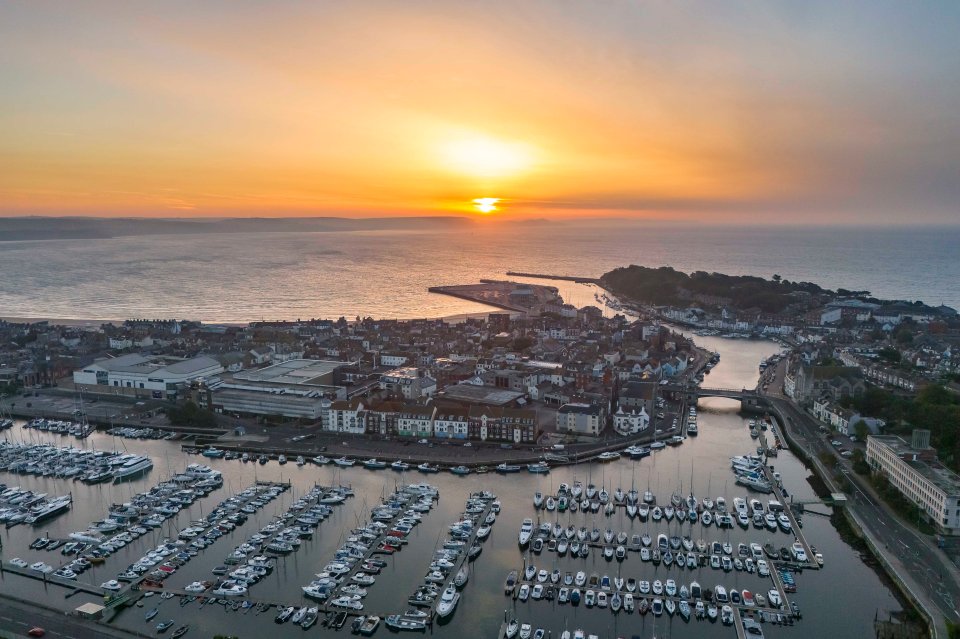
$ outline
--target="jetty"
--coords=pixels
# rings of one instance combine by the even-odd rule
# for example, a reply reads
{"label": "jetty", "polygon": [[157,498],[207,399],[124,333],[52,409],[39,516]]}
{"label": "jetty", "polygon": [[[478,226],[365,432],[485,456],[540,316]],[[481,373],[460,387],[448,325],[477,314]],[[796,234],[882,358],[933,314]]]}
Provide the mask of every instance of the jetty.
{"label": "jetty", "polygon": [[569,281],[584,284],[601,284],[601,280],[598,278],[580,276],[560,275],[522,272],[508,271],[506,275],[512,277],[522,277],[534,279],[538,279],[562,281]]}

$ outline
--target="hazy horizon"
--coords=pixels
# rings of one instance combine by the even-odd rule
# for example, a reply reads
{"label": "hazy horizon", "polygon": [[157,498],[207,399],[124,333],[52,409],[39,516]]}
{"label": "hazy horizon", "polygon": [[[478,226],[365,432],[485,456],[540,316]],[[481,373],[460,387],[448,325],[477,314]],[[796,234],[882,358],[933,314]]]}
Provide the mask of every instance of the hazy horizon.
{"label": "hazy horizon", "polygon": [[522,5],[452,1],[330,3],[316,2],[118,4],[98,1],[67,5],[42,0],[0,5],[0,215],[159,217],[384,217],[490,213],[516,217],[613,217],[717,223],[890,225],[958,223],[960,153],[960,4],[856,2],[598,3],[533,0]]}

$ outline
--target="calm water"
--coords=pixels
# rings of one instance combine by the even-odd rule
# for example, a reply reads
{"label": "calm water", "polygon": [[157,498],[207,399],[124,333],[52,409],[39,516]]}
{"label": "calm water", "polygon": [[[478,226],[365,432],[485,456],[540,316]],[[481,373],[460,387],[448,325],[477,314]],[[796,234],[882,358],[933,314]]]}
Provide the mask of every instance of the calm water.
{"label": "calm water", "polygon": [[[496,492],[505,506],[477,561],[451,624],[435,628],[435,635],[452,638],[485,639],[495,636],[505,610],[515,605],[501,593],[507,571],[521,567],[524,559],[515,542],[522,518],[535,516],[531,494],[576,479],[627,489],[634,483],[641,491],[648,486],[663,500],[680,484],[700,495],[725,495],[729,504],[743,492],[734,485],[727,457],[750,451],[754,445],[734,405],[721,399],[701,402],[701,435],[676,448],[669,448],[636,464],[624,459],[611,464],[558,469],[545,478],[528,475],[459,478],[445,473],[426,478],[441,489],[439,504],[413,532],[409,546],[392,558],[367,597],[367,610],[378,613],[400,612],[427,569],[430,557],[449,524],[458,518],[468,493],[483,488]],[[295,489],[267,506],[245,524],[204,551],[167,581],[171,587],[181,587],[194,580],[211,578],[210,572],[228,553],[313,484],[350,483],[358,494],[339,508],[297,552],[280,560],[277,570],[251,589],[251,599],[299,603],[301,587],[328,561],[348,530],[367,520],[369,510],[401,477],[389,471],[245,464],[216,460],[209,462],[224,473],[226,486],[170,520],[177,529],[204,513],[226,495],[261,479],[292,481]],[[826,569],[799,574],[797,600],[805,618],[793,628],[766,626],[766,636],[871,638],[874,613],[899,609],[891,593],[842,541],[825,518],[807,515],[803,532],[826,555]],[[88,446],[135,449],[153,455],[156,466],[147,478],[129,484],[91,487],[69,481],[0,474],[0,481],[21,484],[53,493],[74,492],[74,509],[43,527],[53,536],[63,536],[103,517],[106,503],[121,502],[197,458],[184,455],[170,443],[122,441],[98,434],[85,441]],[[691,638],[734,637],[734,630],[711,623],[625,614],[542,601],[517,604],[513,612],[520,620],[551,630],[556,638],[564,627],[581,627],[602,637],[626,636]],[[746,573],[666,568],[643,563],[632,553],[624,563],[606,562],[594,551],[587,560],[558,560],[547,552],[527,559],[546,568],[662,580],[671,577],[685,584],[696,578],[703,586],[722,585],[766,593],[771,582]],[[194,638],[227,631],[246,637],[267,635],[297,637],[304,631],[290,625],[275,626],[271,612],[259,615],[225,611],[220,607],[179,606],[176,599],[162,602],[154,597],[147,606],[161,605],[160,617],[191,623]],[[723,386],[753,385],[759,359],[776,351],[772,343],[703,339],[704,345],[719,350],[724,356],[708,381]],[[561,523],[635,532],[679,531],[680,524],[631,521],[622,514],[609,518],[578,513],[561,516]],[[80,578],[95,584],[113,577],[170,530],[165,525],[163,532],[141,538]],[[0,582],[0,589],[43,599],[67,610],[84,602],[80,595],[64,601],[61,589],[7,575]],[[38,533],[22,525],[3,532],[4,556],[56,562],[60,555],[25,548]],[[781,532],[704,529],[697,524],[691,528],[694,539],[787,543],[791,540]],[[800,499],[814,497],[807,483],[808,472],[790,454],[781,454],[776,463],[787,487]],[[118,625],[146,632],[153,628],[142,621],[146,608],[131,608],[116,619]],[[40,437],[38,433],[15,428],[7,438]],[[422,481],[424,477],[413,472],[406,481]],[[66,445],[71,439],[45,436]],[[309,633],[334,634],[314,627]],[[382,626],[376,636],[391,636]]]}
{"label": "calm water", "polygon": [[669,265],[684,271],[702,270],[769,276],[779,272],[785,279],[811,281],[832,288],[867,289],[881,297],[915,299],[960,307],[960,262],[956,254],[960,230],[880,230],[719,227],[657,224],[580,222],[549,225],[483,225],[468,233],[455,231],[327,233],[203,236],[158,236],[111,239],[0,243],[0,316],[96,319],[124,319],[130,317],[175,317],[224,322],[241,322],[264,319],[371,315],[377,317],[435,317],[488,310],[480,305],[426,292],[427,286],[475,282],[480,278],[502,278],[508,270],[597,276],[615,267],[633,263],[651,266]]}

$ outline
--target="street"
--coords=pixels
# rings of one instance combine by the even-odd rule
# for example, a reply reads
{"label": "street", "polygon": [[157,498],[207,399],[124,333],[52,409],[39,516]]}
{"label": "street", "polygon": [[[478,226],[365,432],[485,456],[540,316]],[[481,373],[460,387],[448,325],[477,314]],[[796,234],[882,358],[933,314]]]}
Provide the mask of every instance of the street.
{"label": "street", "polygon": [[957,603],[960,599],[959,571],[953,563],[937,546],[933,539],[918,532],[898,517],[877,495],[866,479],[853,472],[849,461],[839,456],[837,448],[829,444],[819,430],[820,424],[812,417],[803,412],[790,400],[782,396],[782,370],[786,363],[781,363],[774,375],[780,383],[771,383],[767,396],[786,418],[786,426],[793,438],[817,464],[822,453],[826,452],[835,460],[841,472],[850,482],[853,489],[846,506],[869,535],[874,539],[875,546],[887,551],[884,559],[892,566],[915,595],[937,609],[928,611],[940,615],[938,636],[945,636],[944,619],[960,623],[960,613],[957,609]]}

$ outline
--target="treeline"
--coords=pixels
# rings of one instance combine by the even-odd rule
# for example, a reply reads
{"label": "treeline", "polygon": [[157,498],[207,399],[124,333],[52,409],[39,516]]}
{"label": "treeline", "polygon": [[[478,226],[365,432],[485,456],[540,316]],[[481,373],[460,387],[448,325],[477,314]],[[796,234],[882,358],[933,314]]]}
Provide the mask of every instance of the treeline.
{"label": "treeline", "polygon": [[[616,294],[658,305],[680,305],[695,302],[698,296],[702,299],[714,298],[727,300],[730,305],[739,309],[756,308],[768,313],[781,313],[791,304],[798,301],[797,292],[812,295],[824,295],[834,293],[810,282],[791,282],[776,275],[770,280],[754,276],[738,276],[698,271],[688,274],[669,267],[651,268],[633,265],[615,269],[601,276],[604,285]],[[711,306],[711,303],[701,302],[701,306]]]}
{"label": "treeline", "polygon": [[914,397],[900,396],[878,388],[872,387],[859,397],[845,399],[841,403],[854,408],[863,416],[881,418],[886,421],[885,433],[902,435],[909,441],[910,432],[915,428],[926,429],[931,432],[931,444],[937,451],[941,462],[960,473],[960,398],[942,386],[932,385],[923,389]]}

